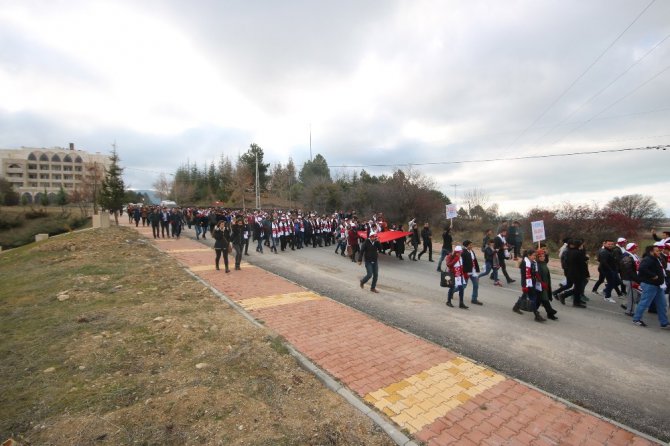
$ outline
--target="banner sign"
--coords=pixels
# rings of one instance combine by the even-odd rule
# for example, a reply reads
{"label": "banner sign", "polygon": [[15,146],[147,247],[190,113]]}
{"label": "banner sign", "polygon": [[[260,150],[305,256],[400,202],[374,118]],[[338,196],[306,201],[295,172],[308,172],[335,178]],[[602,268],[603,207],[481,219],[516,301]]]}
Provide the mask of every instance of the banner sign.
{"label": "banner sign", "polygon": [[545,229],[544,227],[544,223],[541,219],[540,221],[535,221],[531,222],[532,234],[532,239],[534,243],[539,242],[546,239]]}
{"label": "banner sign", "polygon": [[450,204],[446,205],[446,216],[448,219],[452,219],[457,217],[457,208],[456,204]]}

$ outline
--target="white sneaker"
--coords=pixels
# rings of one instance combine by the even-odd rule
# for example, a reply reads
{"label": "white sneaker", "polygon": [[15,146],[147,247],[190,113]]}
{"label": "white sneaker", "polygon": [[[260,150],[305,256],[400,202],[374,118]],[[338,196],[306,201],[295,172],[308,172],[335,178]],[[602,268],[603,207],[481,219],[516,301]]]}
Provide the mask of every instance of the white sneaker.
{"label": "white sneaker", "polygon": [[616,303],[616,301],[610,297],[611,298],[602,298],[606,301],[610,303]]}

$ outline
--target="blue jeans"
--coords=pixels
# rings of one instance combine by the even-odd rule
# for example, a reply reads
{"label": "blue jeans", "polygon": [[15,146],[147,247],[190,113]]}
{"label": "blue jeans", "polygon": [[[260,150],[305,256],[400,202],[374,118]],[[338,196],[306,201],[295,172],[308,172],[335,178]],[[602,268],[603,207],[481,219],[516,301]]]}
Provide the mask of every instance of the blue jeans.
{"label": "blue jeans", "polygon": [[257,246],[256,251],[262,253],[263,253],[263,238],[259,237],[257,240]]}
{"label": "blue jeans", "polygon": [[479,275],[481,276],[486,276],[490,274],[493,269],[493,265],[492,261],[486,261],[485,264],[485,270],[484,272]]}
{"label": "blue jeans", "polygon": [[604,290],[604,294],[605,298],[610,298],[612,291],[619,283],[618,276],[616,272],[612,271],[605,272],[606,281],[606,285]]}
{"label": "blue jeans", "polygon": [[440,258],[438,262],[437,269],[439,272],[441,269],[441,265],[444,260],[450,252],[450,251],[444,248],[442,248],[441,251]]}
{"label": "blue jeans", "polygon": [[633,320],[637,321],[642,319],[644,312],[648,309],[652,302],[655,302],[658,317],[660,325],[664,326],[668,325],[667,307],[665,299],[664,290],[659,286],[642,282],[640,285],[642,292],[641,298],[633,316]]}
{"label": "blue jeans", "polygon": [[473,302],[477,301],[478,297],[479,277],[477,276],[471,276],[469,279],[469,283],[472,283],[472,289],[471,302]]}
{"label": "blue jeans", "polygon": [[372,277],[371,289],[375,289],[378,277],[378,262],[371,262],[365,261],[365,267],[367,273],[365,277],[361,279],[361,283],[364,284]]}
{"label": "blue jeans", "polygon": [[465,285],[457,286],[453,285],[455,286],[450,287],[448,293],[448,302],[451,302],[453,295],[456,290],[458,290],[459,302],[461,304],[463,304],[463,298]]}

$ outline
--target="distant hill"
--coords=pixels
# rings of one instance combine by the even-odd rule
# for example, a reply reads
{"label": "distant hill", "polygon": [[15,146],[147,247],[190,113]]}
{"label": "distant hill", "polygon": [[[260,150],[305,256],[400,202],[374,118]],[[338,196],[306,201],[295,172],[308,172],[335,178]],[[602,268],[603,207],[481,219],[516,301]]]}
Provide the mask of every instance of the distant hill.
{"label": "distant hill", "polygon": [[129,190],[132,190],[138,193],[145,194],[149,197],[150,203],[151,204],[159,204],[161,200],[160,199],[156,194],[156,191],[152,190],[131,189]]}

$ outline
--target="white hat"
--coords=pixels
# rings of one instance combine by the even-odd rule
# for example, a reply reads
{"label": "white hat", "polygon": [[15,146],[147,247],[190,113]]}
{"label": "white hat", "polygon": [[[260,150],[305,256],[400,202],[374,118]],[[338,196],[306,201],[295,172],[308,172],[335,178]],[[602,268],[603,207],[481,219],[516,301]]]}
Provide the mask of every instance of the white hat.
{"label": "white hat", "polygon": [[666,242],[664,241],[657,241],[659,242],[655,242],[653,246],[657,246],[661,248],[665,248],[666,244]]}
{"label": "white hat", "polygon": [[628,243],[626,246],[626,250],[629,251],[632,249],[637,248],[638,246],[637,244],[633,243]]}
{"label": "white hat", "polygon": [[625,243],[628,241],[625,238],[621,237],[617,239],[617,243]]}
{"label": "white hat", "polygon": [[454,252],[459,252],[463,251],[463,249],[461,245],[457,245],[454,249]]}
{"label": "white hat", "polygon": [[370,237],[378,235],[377,234],[377,232],[375,231],[370,231],[369,235]]}

